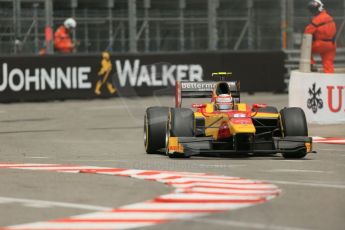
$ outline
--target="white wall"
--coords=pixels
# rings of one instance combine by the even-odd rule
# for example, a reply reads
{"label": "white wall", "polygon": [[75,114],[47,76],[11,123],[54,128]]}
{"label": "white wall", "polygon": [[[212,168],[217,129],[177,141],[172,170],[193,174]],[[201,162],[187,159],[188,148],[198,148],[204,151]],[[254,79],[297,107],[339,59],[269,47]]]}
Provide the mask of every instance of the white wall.
{"label": "white wall", "polygon": [[[345,123],[345,74],[334,74],[312,73],[304,73],[297,71],[292,71],[290,78],[289,91],[289,107],[301,107],[304,111],[306,115],[308,123],[330,124]],[[315,83],[315,89],[312,88]]]}

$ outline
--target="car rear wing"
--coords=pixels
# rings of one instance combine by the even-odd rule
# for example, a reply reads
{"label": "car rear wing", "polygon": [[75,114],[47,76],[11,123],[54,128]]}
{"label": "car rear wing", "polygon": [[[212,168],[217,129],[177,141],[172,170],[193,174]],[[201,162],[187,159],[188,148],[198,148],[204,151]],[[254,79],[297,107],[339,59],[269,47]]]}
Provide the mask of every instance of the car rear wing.
{"label": "car rear wing", "polygon": [[[212,95],[215,85],[220,82],[212,81],[195,82],[187,81],[176,81],[175,105],[178,108],[180,108],[182,104],[182,99],[185,98],[212,98]],[[232,97],[236,100],[238,104],[240,100],[240,82],[238,81],[225,81],[229,86]]]}

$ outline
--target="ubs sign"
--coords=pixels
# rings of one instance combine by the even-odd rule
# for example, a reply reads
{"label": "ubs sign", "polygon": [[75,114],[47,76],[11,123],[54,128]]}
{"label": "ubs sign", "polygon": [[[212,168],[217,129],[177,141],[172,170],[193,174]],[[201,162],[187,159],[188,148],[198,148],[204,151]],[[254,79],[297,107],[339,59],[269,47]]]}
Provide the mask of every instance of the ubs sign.
{"label": "ubs sign", "polygon": [[322,92],[321,88],[316,88],[316,83],[314,83],[311,88],[309,88],[308,92],[310,97],[309,97],[307,101],[307,105],[308,109],[311,109],[313,113],[317,113],[318,109],[322,109],[323,107],[323,101],[321,97]]}
{"label": "ubs sign", "polygon": [[[334,113],[345,112],[345,106],[344,102],[345,102],[343,95],[344,96],[343,92],[345,88],[345,85],[328,85],[327,88],[327,99],[329,110]],[[337,101],[338,103],[335,102]]]}
{"label": "ubs sign", "polygon": [[327,92],[325,96],[326,96],[326,101],[328,109],[333,113],[344,112],[342,109],[343,107],[345,110],[345,106],[343,102],[343,94],[344,96],[343,91],[345,87],[345,86],[337,85],[326,85],[324,89],[320,87],[316,87],[316,83],[313,83],[312,87],[309,88],[308,93],[310,97],[307,100],[307,108],[312,110],[312,111],[315,115],[319,109],[323,109],[324,105],[324,103],[322,97],[322,92],[325,91]]}
{"label": "ubs sign", "polygon": [[307,73],[302,73],[297,71],[293,71],[290,79],[289,94],[289,107],[301,107],[305,112],[308,123],[345,123],[345,75],[341,74],[337,74]]}

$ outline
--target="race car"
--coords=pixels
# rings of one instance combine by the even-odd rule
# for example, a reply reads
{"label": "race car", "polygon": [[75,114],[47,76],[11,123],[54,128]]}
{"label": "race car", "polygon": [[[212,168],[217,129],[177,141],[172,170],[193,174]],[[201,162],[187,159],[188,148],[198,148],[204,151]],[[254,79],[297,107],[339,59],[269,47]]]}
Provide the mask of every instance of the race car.
{"label": "race car", "polygon": [[[148,154],[164,153],[171,158],[180,157],[188,157],[203,154],[211,155],[244,153],[259,154],[272,154],[281,153],[284,158],[302,158],[312,151],[312,138],[308,136],[308,129],[305,115],[303,109],[296,107],[284,108],[278,112],[277,108],[263,104],[254,104],[250,106],[240,101],[240,85],[238,81],[227,81],[226,79],[231,73],[221,72],[212,74],[213,77],[219,79],[214,81],[200,82],[176,81],[175,107],[151,107],[147,108],[144,119],[144,137],[145,149]],[[211,98],[210,102],[192,104],[191,108],[182,108],[182,98]]]}

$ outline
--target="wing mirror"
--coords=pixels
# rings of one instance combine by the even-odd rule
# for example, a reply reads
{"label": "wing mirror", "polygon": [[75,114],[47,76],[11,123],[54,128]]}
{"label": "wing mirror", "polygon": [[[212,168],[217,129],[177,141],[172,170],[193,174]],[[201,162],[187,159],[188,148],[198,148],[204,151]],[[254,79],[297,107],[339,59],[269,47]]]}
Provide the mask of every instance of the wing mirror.
{"label": "wing mirror", "polygon": [[252,110],[254,110],[254,111],[251,115],[251,117],[255,117],[257,115],[259,107],[260,108],[265,108],[268,106],[265,104],[253,104],[252,106]]}
{"label": "wing mirror", "polygon": [[205,104],[197,104],[193,103],[192,106],[192,108],[199,109],[205,108],[208,106]]}
{"label": "wing mirror", "polygon": [[252,108],[256,111],[260,108],[265,108],[268,106],[265,104],[254,104],[253,103]]}

